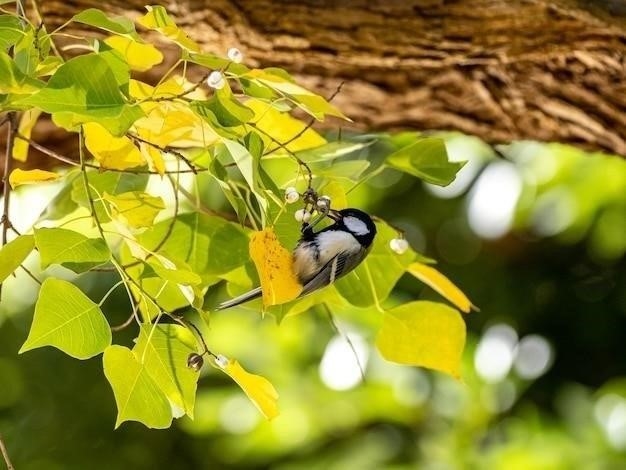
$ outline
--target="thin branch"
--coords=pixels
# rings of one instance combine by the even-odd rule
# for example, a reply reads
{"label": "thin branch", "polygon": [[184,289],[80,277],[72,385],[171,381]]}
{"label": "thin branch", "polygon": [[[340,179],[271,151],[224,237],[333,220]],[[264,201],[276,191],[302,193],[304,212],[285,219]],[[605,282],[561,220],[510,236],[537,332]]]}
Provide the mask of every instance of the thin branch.
{"label": "thin branch", "polygon": [[[32,6],[38,21],[39,21],[39,28],[45,28],[44,19],[40,9],[38,0],[31,0],[31,4]],[[52,36],[52,34],[48,34],[48,35],[50,41],[50,45],[54,53],[60,58],[64,60],[63,56],[60,52]]]}
{"label": "thin branch", "polygon": [[[55,159],[75,167],[81,167],[80,163],[66,156],[60,154],[43,146],[32,140],[17,133],[16,137],[29,143],[29,145],[43,153]],[[84,167],[120,173],[135,174],[149,174],[160,175],[160,173],[156,171],[140,169],[123,169],[105,168],[88,162],[84,162]],[[192,173],[196,174],[202,171],[208,171],[208,169],[202,168],[193,168],[195,169],[171,171],[165,171],[164,174],[173,174]]]}
{"label": "thin branch", "polygon": [[[7,139],[3,180],[3,211],[0,220],[2,227],[2,236],[0,248],[4,246],[7,242],[7,235],[8,231],[12,226],[9,216],[9,210],[11,190],[9,182],[9,176],[12,170],[14,141],[16,124],[15,119],[16,116],[14,112],[8,113]],[[0,299],[1,295],[2,284],[0,284]]]}
{"label": "thin branch", "polygon": [[0,437],[0,451],[2,455],[8,470],[14,470],[14,468],[10,460],[7,449],[5,445],[1,434]]}
{"label": "thin branch", "polygon": [[122,330],[128,327],[133,321],[136,317],[136,313],[133,309],[133,311],[126,321],[125,319],[125,322],[119,325],[111,326],[110,328],[112,332],[117,332]]}
{"label": "thin branch", "polygon": [[23,271],[25,271],[27,275],[32,278],[35,282],[41,286],[42,285],[42,281],[37,278],[31,271],[22,264],[20,267]]}
{"label": "thin branch", "polygon": [[193,173],[196,174],[200,171],[208,171],[208,168],[198,167],[192,164],[190,160],[180,152],[176,150],[169,147],[163,147],[142,138],[136,135],[131,133],[127,133],[128,137],[136,142],[140,142],[150,146],[162,152],[166,153],[170,153],[174,155],[186,164]]}
{"label": "thin branch", "polygon": [[296,160],[300,167],[305,169],[307,173],[308,187],[310,190],[312,183],[313,175],[311,170],[308,164],[298,157],[294,152],[287,148],[284,144],[279,141],[273,136],[257,126],[255,123],[247,123],[252,127],[259,132],[263,134],[285,151],[292,157]]}
{"label": "thin branch", "polygon": [[172,101],[176,99],[184,99],[189,94],[193,92],[199,88],[208,78],[211,72],[209,71],[196,83],[190,88],[179,93],[171,96],[148,97],[140,101],[139,100],[139,104],[146,102],[153,102]]}
{"label": "thin branch", "polygon": [[[304,128],[285,142],[283,142],[283,145],[286,146],[294,141],[304,134],[308,129],[312,127],[316,120],[314,117],[311,117]],[[326,101],[331,102],[340,92],[345,83],[344,81],[339,83],[336,89]]]}

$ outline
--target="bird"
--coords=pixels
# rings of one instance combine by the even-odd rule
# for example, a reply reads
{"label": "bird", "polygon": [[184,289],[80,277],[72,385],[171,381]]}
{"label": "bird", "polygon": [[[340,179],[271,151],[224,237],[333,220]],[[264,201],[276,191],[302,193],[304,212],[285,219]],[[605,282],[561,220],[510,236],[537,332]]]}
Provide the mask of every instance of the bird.
{"label": "bird", "polygon": [[[377,232],[375,224],[370,215],[359,209],[351,208],[340,210],[329,209],[326,215],[335,222],[317,232],[313,230],[315,224],[303,224],[302,235],[293,252],[293,266],[294,272],[299,282],[303,287],[298,299],[329,285],[353,270],[364,260],[370,251]],[[261,287],[257,287],[239,296],[221,303],[215,309],[221,310],[233,307],[262,296]]]}

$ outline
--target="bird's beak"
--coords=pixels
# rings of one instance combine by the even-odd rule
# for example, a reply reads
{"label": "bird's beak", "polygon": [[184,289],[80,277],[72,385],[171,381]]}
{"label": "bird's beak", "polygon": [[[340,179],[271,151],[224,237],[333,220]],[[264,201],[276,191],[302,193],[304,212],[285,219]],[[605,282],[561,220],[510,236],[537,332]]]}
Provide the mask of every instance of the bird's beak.
{"label": "bird's beak", "polygon": [[330,218],[336,222],[340,220],[342,217],[341,213],[339,211],[332,209],[330,209],[327,215]]}

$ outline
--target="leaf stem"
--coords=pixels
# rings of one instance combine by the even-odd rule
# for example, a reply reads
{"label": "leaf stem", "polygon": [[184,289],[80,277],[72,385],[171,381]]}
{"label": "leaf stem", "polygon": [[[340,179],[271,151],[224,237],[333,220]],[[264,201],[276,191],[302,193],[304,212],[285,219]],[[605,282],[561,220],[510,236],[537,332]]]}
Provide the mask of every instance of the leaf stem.
{"label": "leaf stem", "polygon": [[98,304],[99,307],[101,307],[107,299],[114,291],[118,286],[124,283],[124,281],[120,280],[111,287],[105,294]]}
{"label": "leaf stem", "polygon": [[14,470],[14,468],[10,460],[7,449],[5,445],[1,434],[0,437],[0,451],[2,455],[8,470]]}
{"label": "leaf stem", "polygon": [[[11,189],[9,182],[9,177],[12,170],[13,160],[13,153],[16,123],[16,116],[14,112],[10,112],[7,116],[7,140],[4,167],[3,182],[3,211],[0,220],[2,227],[2,235],[0,248],[4,246],[7,242],[7,234],[12,225],[10,221],[9,210],[10,203]],[[0,299],[1,295],[2,284],[0,284]]]}

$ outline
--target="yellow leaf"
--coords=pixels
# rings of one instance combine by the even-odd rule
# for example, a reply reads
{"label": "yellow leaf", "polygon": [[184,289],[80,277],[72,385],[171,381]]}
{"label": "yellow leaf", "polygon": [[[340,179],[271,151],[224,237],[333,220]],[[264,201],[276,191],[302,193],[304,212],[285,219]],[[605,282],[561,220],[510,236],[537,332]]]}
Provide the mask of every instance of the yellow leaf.
{"label": "yellow leaf", "polygon": [[[42,111],[37,109],[30,109],[22,113],[18,127],[18,133],[28,139],[31,137],[32,130],[38,119]],[[29,145],[28,141],[18,138],[16,138],[14,142],[13,155],[13,159],[23,162],[27,160]]]}
{"label": "yellow leaf", "polygon": [[461,359],[466,337],[466,326],[459,312],[444,304],[425,301],[417,301],[402,305],[386,312],[383,317],[383,325],[377,336],[376,344],[383,357],[387,360],[403,364],[419,366],[441,371],[451,375],[456,378],[460,378],[460,369]]}
{"label": "yellow leaf", "polygon": [[155,218],[161,210],[165,208],[163,200],[159,197],[155,197],[143,192],[136,191],[122,193],[114,196],[105,192],[103,198],[111,204],[112,213],[116,216],[122,216],[131,227],[138,228],[149,227],[153,225]]}
{"label": "yellow leaf", "polygon": [[30,184],[48,181],[53,181],[61,177],[56,173],[37,169],[31,170],[14,169],[9,176],[9,185],[13,188],[23,184]]}
{"label": "yellow leaf", "polygon": [[151,165],[150,166],[162,176],[164,175],[165,171],[165,165],[164,161],[163,156],[160,150],[152,146],[145,143],[140,143],[140,150],[142,154]]}
{"label": "yellow leaf", "polygon": [[122,54],[132,70],[141,71],[145,71],[162,62],[163,56],[160,51],[150,44],[144,44],[136,41],[128,37],[115,35],[104,40],[105,43]]}
{"label": "yellow leaf", "polygon": [[464,293],[445,276],[433,267],[417,262],[413,262],[407,269],[408,272],[429,286],[453,304],[463,312],[468,313],[472,308],[476,309]]}
{"label": "yellow leaf", "polygon": [[134,122],[134,126],[139,136],[161,147],[170,147],[186,148],[207,147],[220,138],[209,124],[191,110],[187,104],[166,101],[159,103],[146,116]]}
{"label": "yellow leaf", "polygon": [[[283,113],[274,108],[271,104],[255,99],[249,99],[244,104],[255,112],[255,126],[264,132],[260,134],[264,141],[266,148],[270,150],[276,150],[280,148],[274,141],[265,135],[265,133],[272,135],[273,139],[279,142],[290,142],[284,147],[291,152],[317,147],[328,143],[321,135],[311,128],[306,128],[306,124],[300,120],[293,118],[287,113]],[[297,135],[300,135],[295,139],[292,138]]]}
{"label": "yellow leaf", "polygon": [[85,144],[87,148],[98,162],[102,168],[116,169],[122,170],[139,166],[145,165],[146,161],[139,150],[128,137],[124,136],[120,137],[116,137],[111,134],[102,126],[96,123],[85,123],[83,127],[85,138]]}
{"label": "yellow leaf", "polygon": [[247,372],[237,361],[233,360],[230,361],[220,356],[220,360],[225,361],[226,365],[222,366],[218,364],[221,369],[235,381],[259,410],[267,419],[271,420],[279,414],[277,402],[278,394],[272,384],[264,377]]}
{"label": "yellow leaf", "polygon": [[252,234],[249,247],[250,254],[259,275],[263,296],[263,305],[267,306],[281,304],[295,299],[302,290],[302,286],[298,281],[294,273],[292,253],[283,247],[278,240],[273,228],[267,228]]}

